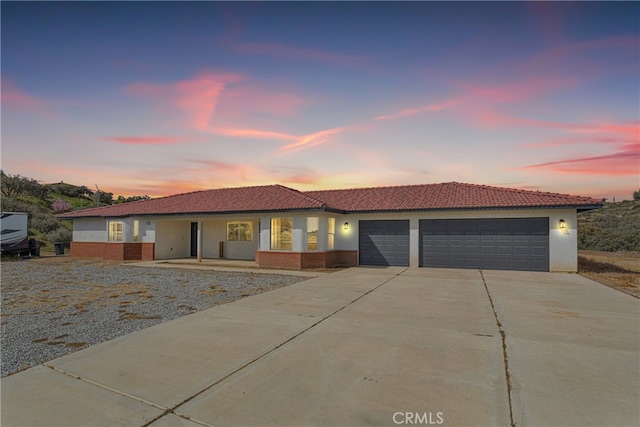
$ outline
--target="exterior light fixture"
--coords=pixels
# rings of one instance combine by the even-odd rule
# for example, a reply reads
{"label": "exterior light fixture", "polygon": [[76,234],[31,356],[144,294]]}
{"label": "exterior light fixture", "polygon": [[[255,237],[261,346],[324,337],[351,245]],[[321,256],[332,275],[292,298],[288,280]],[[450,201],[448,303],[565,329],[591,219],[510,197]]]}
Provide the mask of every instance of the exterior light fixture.
{"label": "exterior light fixture", "polygon": [[343,226],[343,230],[345,230],[345,231],[349,229],[349,223],[347,222],[345,222]]}
{"label": "exterior light fixture", "polygon": [[559,222],[559,226],[560,230],[565,231],[567,227],[566,222],[564,219],[560,219]]}

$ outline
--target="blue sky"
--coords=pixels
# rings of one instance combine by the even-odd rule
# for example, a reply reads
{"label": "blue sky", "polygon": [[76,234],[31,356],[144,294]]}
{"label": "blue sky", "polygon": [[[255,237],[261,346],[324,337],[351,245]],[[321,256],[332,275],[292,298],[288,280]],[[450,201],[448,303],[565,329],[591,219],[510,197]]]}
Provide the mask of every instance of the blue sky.
{"label": "blue sky", "polygon": [[258,2],[106,2],[2,2],[2,167],[7,173],[24,175],[46,182],[66,182],[100,188],[118,195],[164,195],[209,188],[279,183],[303,190],[457,181],[618,199],[627,198],[640,186],[639,98],[640,88],[640,5],[636,2],[443,2]]}

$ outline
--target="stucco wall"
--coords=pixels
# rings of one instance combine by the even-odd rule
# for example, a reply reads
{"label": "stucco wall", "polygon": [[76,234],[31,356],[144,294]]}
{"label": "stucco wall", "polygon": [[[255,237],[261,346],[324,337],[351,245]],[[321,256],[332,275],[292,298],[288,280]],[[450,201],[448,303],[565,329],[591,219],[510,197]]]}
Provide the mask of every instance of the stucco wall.
{"label": "stucco wall", "polygon": [[243,219],[253,224],[253,240],[248,242],[242,241],[227,241],[227,219],[209,220],[203,221],[203,258],[220,258],[219,247],[221,241],[224,244],[223,253],[225,259],[253,260],[255,257],[255,252],[258,248],[260,235],[258,227],[259,220],[255,219]]}
{"label": "stucco wall", "polygon": [[226,221],[222,220],[207,220],[202,222],[203,232],[202,236],[203,240],[203,250],[202,254],[203,258],[219,258],[219,242],[226,240]]}
{"label": "stucco wall", "polygon": [[157,220],[155,226],[156,235],[155,250],[155,254],[154,258],[159,260],[164,259],[186,258],[190,256],[190,227],[191,221],[185,220]]}
{"label": "stucco wall", "polygon": [[73,241],[82,242],[108,242],[108,221],[119,221],[123,222],[123,242],[133,242],[133,238],[134,220],[139,219],[139,242],[144,243],[155,243],[155,230],[154,221],[144,218],[113,218],[109,219],[101,218],[80,218],[73,220]]}
{"label": "stucco wall", "polygon": [[[550,232],[549,236],[550,250],[550,269],[554,272],[577,272],[577,243],[578,239],[577,220],[576,209],[571,210],[558,210],[552,211],[549,215],[549,222]],[[559,227],[559,223],[560,219],[565,220],[567,227],[563,232]]]}
{"label": "stucco wall", "polygon": [[88,218],[84,219],[77,219],[73,220],[73,241],[82,242],[106,242],[108,238],[106,222],[105,219],[99,218],[96,219],[92,218]]}

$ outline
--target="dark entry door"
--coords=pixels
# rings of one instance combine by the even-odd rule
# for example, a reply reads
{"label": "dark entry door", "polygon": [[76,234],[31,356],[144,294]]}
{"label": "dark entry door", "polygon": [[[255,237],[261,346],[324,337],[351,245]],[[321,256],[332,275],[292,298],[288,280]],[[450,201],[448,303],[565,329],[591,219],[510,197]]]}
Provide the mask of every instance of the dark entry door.
{"label": "dark entry door", "polygon": [[190,255],[193,257],[197,256],[197,241],[198,227],[198,223],[196,222],[191,222],[191,244]]}
{"label": "dark entry door", "polygon": [[459,219],[419,220],[420,238],[420,267],[429,267],[540,271],[549,271],[549,232],[548,217],[536,218]]}

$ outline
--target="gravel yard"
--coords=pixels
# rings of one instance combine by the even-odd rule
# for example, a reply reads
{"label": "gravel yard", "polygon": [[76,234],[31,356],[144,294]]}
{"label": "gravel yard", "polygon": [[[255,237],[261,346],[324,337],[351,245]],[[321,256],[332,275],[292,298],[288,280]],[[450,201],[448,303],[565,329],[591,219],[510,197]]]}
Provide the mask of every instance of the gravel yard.
{"label": "gravel yard", "polygon": [[160,323],[241,298],[286,286],[307,279],[299,276],[161,268],[144,268],[124,265],[114,262],[53,257],[28,260],[1,262],[1,377],[5,376],[57,357]]}

